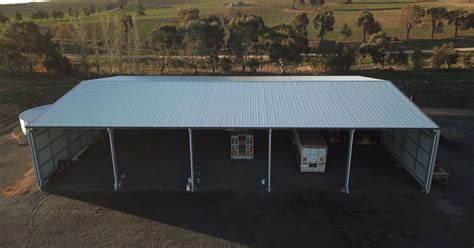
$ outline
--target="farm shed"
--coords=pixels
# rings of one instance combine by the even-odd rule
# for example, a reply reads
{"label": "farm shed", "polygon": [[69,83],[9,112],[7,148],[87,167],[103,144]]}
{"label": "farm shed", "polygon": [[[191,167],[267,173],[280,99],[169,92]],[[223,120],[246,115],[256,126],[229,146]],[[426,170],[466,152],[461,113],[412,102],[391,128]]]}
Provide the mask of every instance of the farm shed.
{"label": "farm shed", "polygon": [[364,130],[379,130],[381,134],[381,143],[422,186],[426,193],[430,191],[440,132],[438,126],[389,81],[358,76],[273,76],[259,77],[237,76],[120,76],[83,81],[33,120],[29,120],[26,125],[39,187],[42,188],[45,179],[57,169],[59,160],[66,158],[71,159],[86,149],[100,133],[108,133],[115,191],[120,189],[118,169],[120,165],[114,143],[114,130],[135,129],[176,129],[187,130],[189,155],[189,179],[192,192],[195,188],[193,149],[193,130],[208,129],[240,129],[267,130],[268,145],[266,190],[270,192],[272,188],[272,130],[306,129],[311,130],[348,130],[347,165],[343,190],[348,194],[354,133]]}

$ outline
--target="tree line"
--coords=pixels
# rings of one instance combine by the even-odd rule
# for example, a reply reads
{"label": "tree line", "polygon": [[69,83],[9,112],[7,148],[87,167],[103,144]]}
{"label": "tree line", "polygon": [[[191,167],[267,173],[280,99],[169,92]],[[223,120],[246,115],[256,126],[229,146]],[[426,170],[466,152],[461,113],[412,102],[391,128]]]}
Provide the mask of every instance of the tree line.
{"label": "tree line", "polygon": [[[143,68],[151,67],[161,74],[180,68],[190,69],[197,74],[199,70],[228,73],[234,68],[238,68],[242,71],[264,71],[270,67],[277,68],[281,74],[303,67],[318,68],[327,73],[361,68],[367,64],[384,68],[391,67],[418,70],[427,65],[437,68],[449,67],[461,61],[465,67],[470,67],[471,54],[460,56],[451,43],[435,48],[432,57],[427,60],[427,55],[418,50],[409,54],[394,46],[393,39],[384,32],[382,26],[369,11],[362,11],[356,21],[363,34],[363,42],[359,44],[344,42],[352,35],[352,31],[346,23],[339,32],[343,40],[334,40],[326,39],[326,33],[334,31],[335,19],[333,12],[320,5],[311,17],[306,13],[297,13],[290,23],[280,23],[271,27],[266,25],[261,16],[243,14],[235,8],[227,9],[223,18],[213,15],[202,18],[199,9],[189,7],[180,9],[177,14],[177,22],[160,24],[154,27],[145,41],[140,41],[138,14],[120,16],[105,12],[99,14],[99,24],[86,23],[86,15],[81,15],[67,23],[59,23],[45,34],[41,34],[37,25],[31,22],[18,21],[7,23],[6,31],[1,38],[0,66],[13,71],[27,68],[31,71],[40,64],[45,70],[60,74],[70,73],[71,66],[65,55],[65,40],[74,40],[74,54],[78,54],[77,68],[85,73],[110,74],[143,73]],[[407,18],[407,39],[409,31],[408,26],[418,25],[418,17],[426,18],[415,4],[405,7],[401,19]],[[313,28],[320,42],[314,47],[308,44],[308,30]],[[462,28],[467,28],[469,24],[465,18],[470,15],[464,13],[458,24]],[[24,40],[24,46],[14,46]]]}

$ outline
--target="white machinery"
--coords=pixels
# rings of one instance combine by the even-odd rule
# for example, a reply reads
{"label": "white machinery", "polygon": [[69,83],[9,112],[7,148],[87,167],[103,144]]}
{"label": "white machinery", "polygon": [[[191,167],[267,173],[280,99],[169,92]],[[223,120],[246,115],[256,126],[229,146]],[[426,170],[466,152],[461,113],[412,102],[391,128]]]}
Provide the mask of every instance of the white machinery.
{"label": "white machinery", "polygon": [[231,139],[231,159],[253,159],[254,157],[254,139],[252,133],[247,130],[237,130],[232,134]]}
{"label": "white machinery", "polygon": [[299,159],[298,162],[301,172],[325,172],[325,168],[328,148],[320,132],[318,131],[299,131],[293,130],[293,138],[298,150]]}

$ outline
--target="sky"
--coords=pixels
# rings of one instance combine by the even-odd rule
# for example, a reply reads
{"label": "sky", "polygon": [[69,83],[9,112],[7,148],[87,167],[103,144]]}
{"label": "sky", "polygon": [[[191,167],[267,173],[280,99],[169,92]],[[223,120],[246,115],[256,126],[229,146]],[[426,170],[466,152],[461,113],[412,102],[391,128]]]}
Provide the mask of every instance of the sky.
{"label": "sky", "polygon": [[0,4],[13,4],[20,3],[37,2],[48,2],[51,0],[0,0]]}

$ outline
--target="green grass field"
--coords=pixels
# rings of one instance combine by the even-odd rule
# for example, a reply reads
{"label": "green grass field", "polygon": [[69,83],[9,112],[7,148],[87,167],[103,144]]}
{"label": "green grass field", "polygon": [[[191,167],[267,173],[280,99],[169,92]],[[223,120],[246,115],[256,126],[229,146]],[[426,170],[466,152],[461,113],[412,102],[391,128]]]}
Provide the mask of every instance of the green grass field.
{"label": "green grass field", "polygon": [[[339,32],[344,23],[348,24],[354,33],[350,40],[359,41],[362,37],[361,29],[356,26],[357,17],[362,10],[370,10],[381,23],[384,30],[391,36],[403,40],[405,36],[405,30],[398,25],[401,7],[414,2],[413,0],[399,0],[395,1],[383,0],[357,0],[350,4],[342,4],[335,0],[329,0],[325,6],[334,11],[336,22],[334,30],[327,35],[328,38],[335,39],[339,38]],[[181,8],[189,6],[201,9],[201,17],[213,14],[222,15],[226,8],[224,4],[229,0],[144,0],[143,5],[146,9],[146,15],[140,19],[139,32],[142,38],[146,38],[156,24],[175,20],[177,11]],[[266,24],[270,26],[280,22],[289,22],[297,12],[307,12],[311,18],[315,8],[308,4],[300,6],[295,10],[290,10],[290,0],[245,0],[246,6],[238,7],[244,14],[253,14],[262,16]],[[66,12],[69,7],[80,9],[94,4],[97,9],[104,7],[108,0],[100,0],[96,1],[88,0],[58,0],[48,3],[35,3],[15,5],[0,5],[0,10],[7,16],[12,17],[18,10],[27,20],[33,11],[42,10],[61,10]],[[424,1],[417,3],[425,8],[436,6],[444,6],[450,9],[462,9],[474,11],[474,4],[470,4],[464,3],[441,1],[434,1],[430,2]],[[429,27],[421,26],[413,29],[411,33],[411,39],[429,39],[430,32]],[[435,35],[436,39],[445,39],[453,36],[453,26],[446,26],[444,33]],[[133,13],[136,9],[136,4],[129,4],[123,9],[112,13],[119,15]],[[49,27],[60,20],[35,21],[43,27]],[[462,36],[474,36],[474,30],[461,31],[458,33]],[[311,26],[309,30],[310,39],[316,39],[314,30]],[[90,16],[87,21],[93,23],[98,21],[98,16]],[[62,22],[68,22],[68,15]]]}

